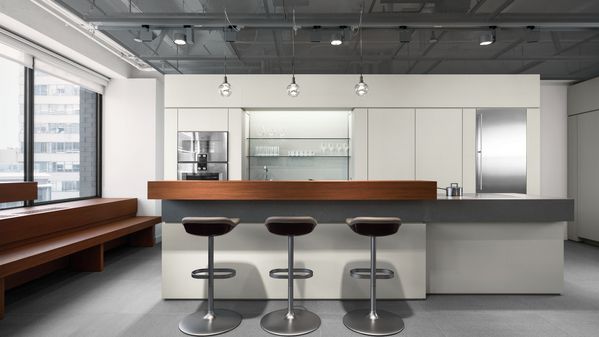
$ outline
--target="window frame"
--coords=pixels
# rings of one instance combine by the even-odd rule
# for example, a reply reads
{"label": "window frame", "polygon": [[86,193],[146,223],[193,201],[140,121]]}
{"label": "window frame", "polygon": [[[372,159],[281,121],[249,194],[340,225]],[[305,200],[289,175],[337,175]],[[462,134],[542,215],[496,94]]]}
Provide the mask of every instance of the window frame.
{"label": "window frame", "polygon": [[[35,93],[34,72],[34,68],[24,67],[25,74],[24,81],[25,79],[24,102],[24,181],[34,181],[35,147],[34,149],[35,117],[34,110],[35,104],[34,99]],[[33,200],[25,201],[23,206],[18,206],[13,208],[18,208],[52,204],[97,198],[102,197],[102,114],[102,107],[103,95],[96,92],[96,107],[95,111],[96,123],[96,195],[82,197],[43,201],[37,201]]]}

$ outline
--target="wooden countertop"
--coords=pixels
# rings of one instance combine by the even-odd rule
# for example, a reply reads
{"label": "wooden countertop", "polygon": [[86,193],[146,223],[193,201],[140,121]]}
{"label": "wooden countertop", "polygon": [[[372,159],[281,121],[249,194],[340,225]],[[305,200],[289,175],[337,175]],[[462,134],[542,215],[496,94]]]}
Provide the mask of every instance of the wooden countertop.
{"label": "wooden countertop", "polygon": [[403,181],[148,181],[148,199],[177,200],[328,200],[437,200],[437,183],[433,181],[407,180]]}
{"label": "wooden countertop", "polygon": [[0,202],[10,202],[30,200],[35,200],[37,197],[37,182],[0,182]]}

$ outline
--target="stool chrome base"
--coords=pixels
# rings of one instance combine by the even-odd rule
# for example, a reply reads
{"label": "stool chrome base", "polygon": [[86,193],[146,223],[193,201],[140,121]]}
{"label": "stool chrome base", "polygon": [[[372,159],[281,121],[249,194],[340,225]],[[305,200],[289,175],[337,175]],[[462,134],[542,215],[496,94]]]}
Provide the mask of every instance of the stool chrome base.
{"label": "stool chrome base", "polygon": [[208,311],[201,311],[195,312],[185,317],[179,324],[179,329],[184,333],[193,336],[210,336],[224,333],[235,329],[241,322],[242,318],[240,314],[233,311],[222,309],[214,309],[214,315],[211,319],[206,317]]}
{"label": "stool chrome base", "polygon": [[307,310],[299,309],[293,309],[294,316],[291,320],[287,318],[288,309],[280,309],[272,312],[264,316],[261,320],[261,326],[265,331],[275,335],[284,336],[294,336],[303,335],[315,331],[320,327],[321,321],[317,315]]}
{"label": "stool chrome base", "polygon": [[400,332],[404,329],[404,323],[400,316],[390,312],[381,310],[377,310],[378,319],[372,319],[369,317],[370,311],[369,309],[359,309],[350,312],[345,315],[343,319],[344,325],[349,329],[361,334],[371,336],[386,336],[396,334]]}

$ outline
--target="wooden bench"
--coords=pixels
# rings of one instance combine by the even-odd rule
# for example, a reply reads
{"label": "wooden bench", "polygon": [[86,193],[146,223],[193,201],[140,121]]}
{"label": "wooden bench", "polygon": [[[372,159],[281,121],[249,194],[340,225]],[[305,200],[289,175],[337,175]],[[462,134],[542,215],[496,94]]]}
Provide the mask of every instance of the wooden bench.
{"label": "wooden bench", "polygon": [[77,271],[96,272],[102,271],[104,267],[104,251],[122,244],[127,244],[135,246],[150,247],[155,244],[154,226],[161,222],[161,218],[154,216],[137,216],[137,199],[117,199],[98,198],[80,201],[0,211],[0,320],[4,314],[4,291],[61,268],[70,268]]}

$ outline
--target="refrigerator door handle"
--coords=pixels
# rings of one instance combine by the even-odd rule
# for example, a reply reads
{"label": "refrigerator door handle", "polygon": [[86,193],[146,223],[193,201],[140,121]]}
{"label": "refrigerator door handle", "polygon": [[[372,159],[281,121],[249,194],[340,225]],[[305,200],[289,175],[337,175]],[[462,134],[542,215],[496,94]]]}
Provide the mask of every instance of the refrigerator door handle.
{"label": "refrigerator door handle", "polygon": [[477,165],[478,185],[477,192],[482,192],[483,186],[483,175],[482,144],[482,131],[483,123],[482,118],[483,120],[482,114],[477,114],[477,124],[478,124],[476,140],[476,147]]}

